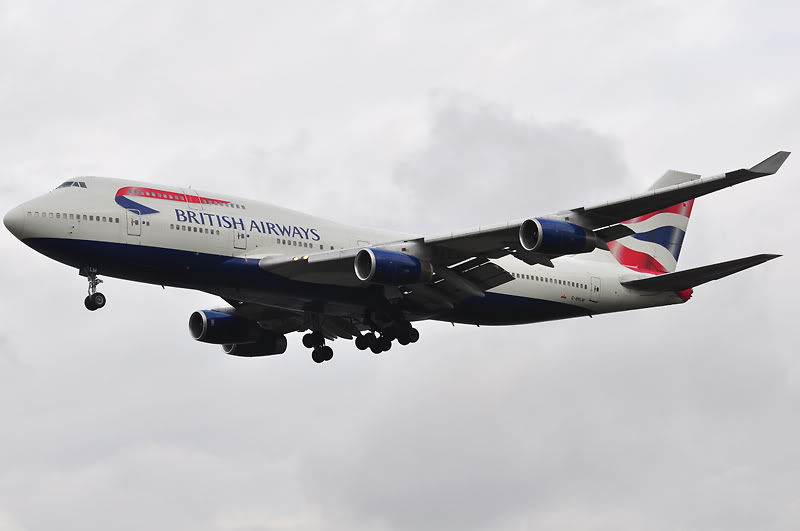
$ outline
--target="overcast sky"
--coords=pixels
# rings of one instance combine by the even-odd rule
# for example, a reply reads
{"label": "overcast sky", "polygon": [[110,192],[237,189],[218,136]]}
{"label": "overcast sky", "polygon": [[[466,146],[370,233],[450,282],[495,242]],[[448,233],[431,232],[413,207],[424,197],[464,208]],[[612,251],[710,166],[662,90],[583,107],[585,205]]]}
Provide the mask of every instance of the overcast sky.
{"label": "overcast sky", "polygon": [[[797,343],[797,214],[799,153],[790,158],[778,175],[697,200],[679,265],[681,269],[768,251],[785,257],[698,290],[688,305],[505,329],[422,323],[420,343],[377,356],[336,340],[334,362],[317,366],[294,335],[286,355],[255,360],[226,357],[219,348],[192,342],[186,324],[191,312],[221,303],[209,295],[106,279],[107,308],[89,313],[82,307],[87,283],[77,272],[37,254],[0,229],[0,279],[0,530],[315,530],[495,529],[790,530],[800,528],[800,364]],[[600,202],[643,190],[668,168],[709,175],[752,165],[779,150],[800,151],[800,9],[797,2],[236,2],[0,2],[0,214],[78,174],[126,177],[252,197],[344,221],[424,234],[466,228]]]}

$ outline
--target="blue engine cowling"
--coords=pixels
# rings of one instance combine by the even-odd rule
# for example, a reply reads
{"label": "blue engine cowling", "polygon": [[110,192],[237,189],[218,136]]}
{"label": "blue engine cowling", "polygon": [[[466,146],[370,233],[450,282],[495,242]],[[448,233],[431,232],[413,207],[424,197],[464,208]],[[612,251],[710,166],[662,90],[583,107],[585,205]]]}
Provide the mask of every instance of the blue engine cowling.
{"label": "blue engine cowling", "polygon": [[433,273],[431,264],[404,253],[379,249],[366,248],[359,251],[355,258],[354,265],[356,276],[361,281],[395,286],[429,282]]}
{"label": "blue engine cowling", "polygon": [[190,317],[189,322],[190,333],[195,340],[207,343],[218,344],[251,343],[261,338],[262,330],[256,323],[233,314],[211,310],[195,311]]}
{"label": "blue engine cowling", "polygon": [[591,252],[597,247],[597,238],[594,233],[579,226],[567,222],[542,218],[529,219],[522,223],[519,234],[520,243],[525,250],[546,254],[558,255],[577,254]]}
{"label": "blue engine cowling", "polygon": [[252,343],[224,344],[222,349],[229,355],[244,357],[255,357],[282,354],[287,350],[287,338],[283,335],[265,331],[257,342]]}

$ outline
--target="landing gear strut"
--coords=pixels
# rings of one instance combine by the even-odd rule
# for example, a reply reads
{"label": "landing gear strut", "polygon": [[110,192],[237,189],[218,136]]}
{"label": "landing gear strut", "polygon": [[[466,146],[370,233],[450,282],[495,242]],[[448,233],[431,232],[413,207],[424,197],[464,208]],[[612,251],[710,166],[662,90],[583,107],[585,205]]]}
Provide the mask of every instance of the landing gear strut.
{"label": "landing gear strut", "polygon": [[88,294],[84,301],[85,306],[88,310],[93,311],[104,307],[107,301],[105,295],[97,291],[97,286],[104,281],[98,278],[97,277],[97,270],[94,268],[86,268],[86,275],[89,283]]}

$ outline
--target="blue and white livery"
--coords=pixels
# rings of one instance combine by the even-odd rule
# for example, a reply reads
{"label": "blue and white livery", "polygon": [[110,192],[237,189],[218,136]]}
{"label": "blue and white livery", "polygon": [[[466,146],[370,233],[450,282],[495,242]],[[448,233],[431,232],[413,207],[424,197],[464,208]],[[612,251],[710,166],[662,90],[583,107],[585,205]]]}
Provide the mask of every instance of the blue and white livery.
{"label": "blue and white livery", "polygon": [[790,153],[779,152],[753,167],[708,177],[670,170],[646,192],[629,198],[486,227],[437,235],[415,235],[357,228],[249,199],[185,188],[98,177],[69,179],[51,192],[20,205],[4,215],[4,225],[22,242],[44,255],[75,268],[89,281],[85,307],[93,311],[106,305],[106,297],[97,290],[101,275],[135,281],[205,291],[225,299],[227,306],[194,312],[189,319],[190,334],[198,341],[221,345],[227,354],[251,357],[285,353],[287,333],[305,332],[302,341],[318,364],[333,357],[329,341],[352,338],[360,351],[387,352],[395,342],[402,345],[416,342],[420,335],[412,323],[425,319],[482,325],[523,324],[687,302],[694,287],[768,261],[778,255],[763,254],[678,272],[677,264],[695,198],[750,180],[776,173]]}

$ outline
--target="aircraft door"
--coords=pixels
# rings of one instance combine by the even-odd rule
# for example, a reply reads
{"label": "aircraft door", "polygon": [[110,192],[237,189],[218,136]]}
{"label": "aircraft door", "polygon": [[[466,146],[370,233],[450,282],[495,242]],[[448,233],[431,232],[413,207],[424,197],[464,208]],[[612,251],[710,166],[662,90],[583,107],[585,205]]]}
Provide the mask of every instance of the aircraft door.
{"label": "aircraft door", "polygon": [[193,190],[189,189],[183,189],[184,196],[185,196],[188,207],[193,210],[203,210],[201,201],[199,197]]}
{"label": "aircraft door", "polygon": [[126,209],[126,218],[127,234],[130,236],[141,236],[141,216],[139,210],[134,210]]}
{"label": "aircraft door", "polygon": [[591,277],[590,292],[589,300],[592,302],[599,302],[600,293],[601,285],[601,279],[598,277]]}
{"label": "aircraft door", "polygon": [[247,250],[247,235],[245,231],[234,227],[233,235],[234,235],[234,249]]}

